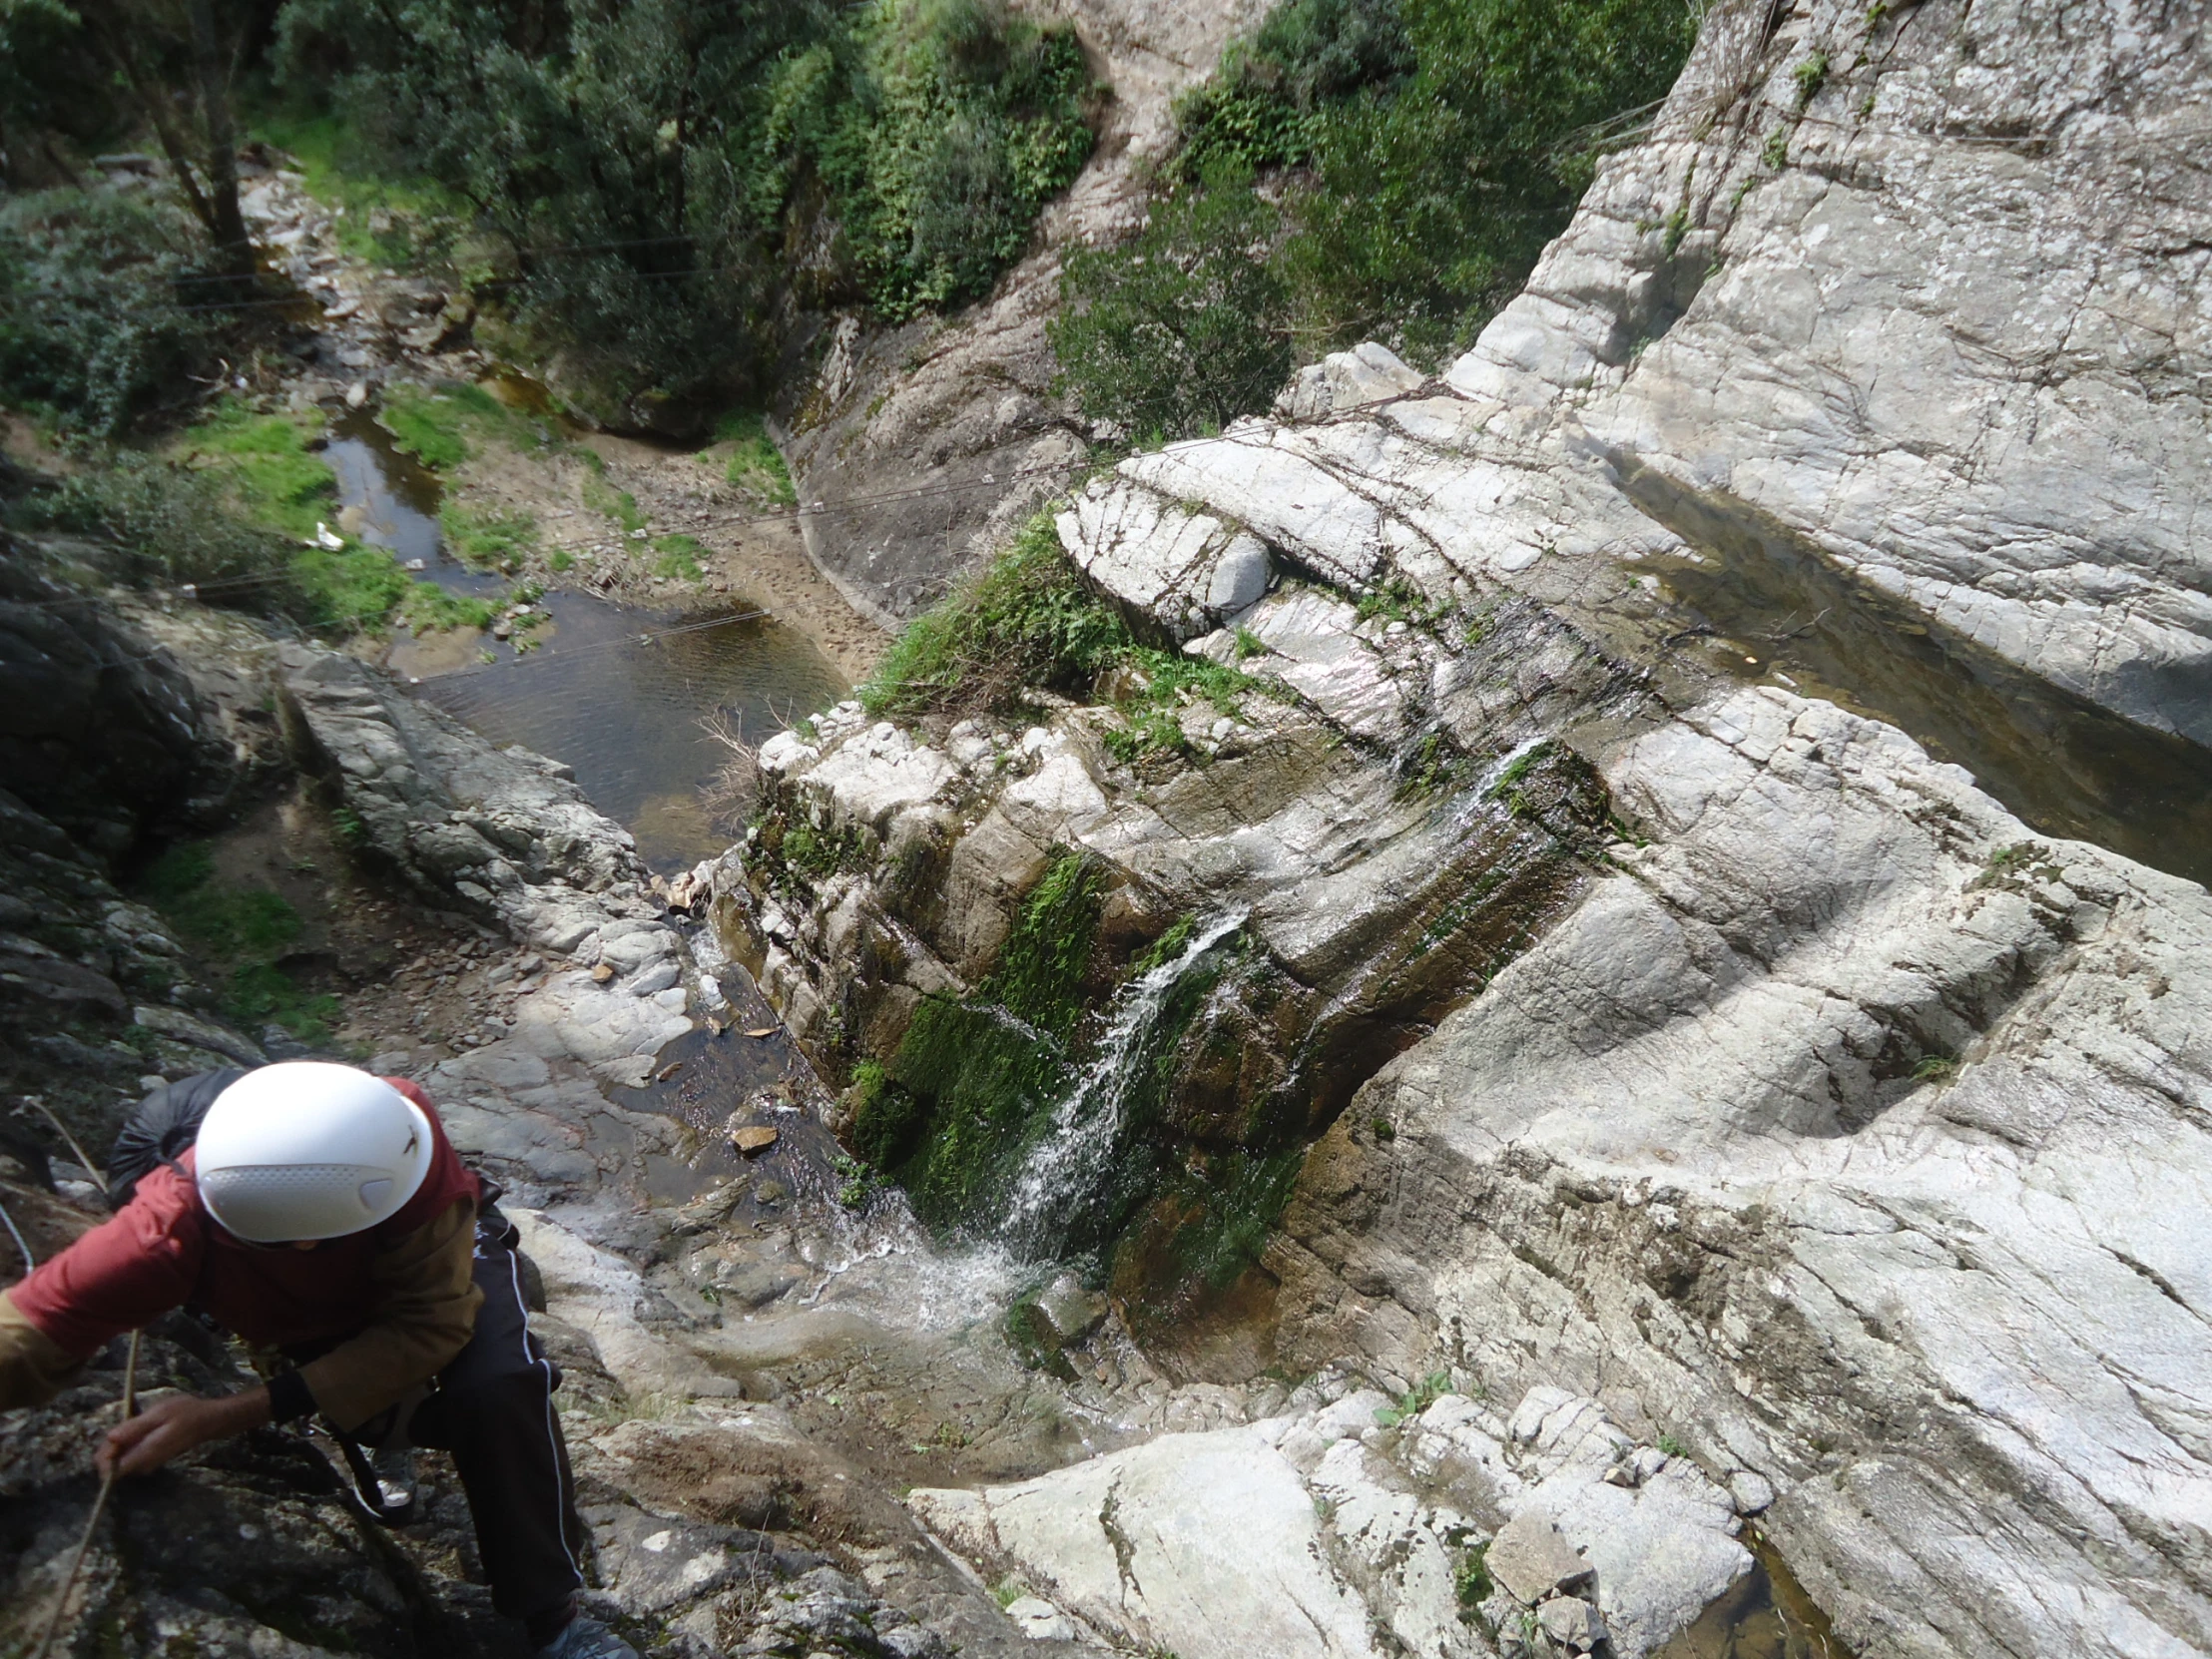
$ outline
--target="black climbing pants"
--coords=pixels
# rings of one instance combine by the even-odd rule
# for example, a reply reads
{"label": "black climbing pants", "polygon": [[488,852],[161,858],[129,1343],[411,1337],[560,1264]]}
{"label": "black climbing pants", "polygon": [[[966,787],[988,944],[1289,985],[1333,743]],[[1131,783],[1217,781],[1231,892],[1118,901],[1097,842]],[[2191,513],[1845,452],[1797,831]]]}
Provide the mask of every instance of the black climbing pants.
{"label": "black climbing pants", "polygon": [[[410,1442],[450,1453],[465,1490],[495,1610],[524,1620],[561,1606],[582,1584],[583,1530],[575,1511],[570,1464],[552,1399],[561,1375],[529,1332],[516,1230],[495,1209],[479,1218],[474,1249],[473,1280],[485,1294],[470,1341],[437,1377],[435,1388],[415,1407],[403,1433]],[[365,1425],[358,1438],[374,1445],[381,1424]]]}

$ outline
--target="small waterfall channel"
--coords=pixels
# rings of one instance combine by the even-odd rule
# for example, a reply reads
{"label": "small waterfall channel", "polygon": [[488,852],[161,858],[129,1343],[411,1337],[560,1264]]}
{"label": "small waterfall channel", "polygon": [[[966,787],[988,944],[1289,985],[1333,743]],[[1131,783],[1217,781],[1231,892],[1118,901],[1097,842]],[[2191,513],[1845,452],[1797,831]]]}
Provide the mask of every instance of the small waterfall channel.
{"label": "small waterfall channel", "polygon": [[1029,1152],[998,1229],[1001,1240],[1019,1257],[1038,1262],[1062,1255],[1078,1223],[1108,1186],[1134,1096],[1174,1035],[1167,1015],[1175,988],[1246,922],[1247,912],[1239,908],[1198,928],[1179,953],[1147,970],[1122,990],[1093,1060],[1055,1112],[1045,1134]]}

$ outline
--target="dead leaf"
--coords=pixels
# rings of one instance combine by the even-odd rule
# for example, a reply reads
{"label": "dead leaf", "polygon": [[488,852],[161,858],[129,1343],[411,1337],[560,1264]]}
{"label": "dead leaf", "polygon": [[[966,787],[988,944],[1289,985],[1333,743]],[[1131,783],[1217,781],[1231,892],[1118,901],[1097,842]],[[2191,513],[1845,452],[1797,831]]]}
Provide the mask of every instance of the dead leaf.
{"label": "dead leaf", "polygon": [[721,1022],[711,1015],[706,1017],[705,1023],[712,1037],[718,1038],[723,1034],[724,1028]]}
{"label": "dead leaf", "polygon": [[776,1027],[765,1027],[748,1030],[745,1034],[750,1038],[766,1038],[776,1034]]}
{"label": "dead leaf", "polygon": [[656,1081],[665,1082],[679,1073],[683,1066],[683,1062],[674,1062],[661,1069],[656,1075]]}
{"label": "dead leaf", "polygon": [[740,1152],[751,1153],[761,1151],[775,1144],[779,1138],[779,1132],[776,1128],[767,1126],[752,1126],[736,1130],[733,1139]]}

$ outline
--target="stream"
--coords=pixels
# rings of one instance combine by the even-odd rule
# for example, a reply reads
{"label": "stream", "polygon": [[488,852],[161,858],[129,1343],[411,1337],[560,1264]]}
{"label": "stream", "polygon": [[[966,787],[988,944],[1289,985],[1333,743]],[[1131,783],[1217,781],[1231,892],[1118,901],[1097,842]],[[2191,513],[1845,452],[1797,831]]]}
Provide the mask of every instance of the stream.
{"label": "stream", "polygon": [[[592,802],[630,830],[650,866],[669,874],[722,851],[733,836],[715,822],[707,798],[728,753],[700,723],[719,714],[756,742],[849,689],[808,638],[740,599],[711,612],[660,612],[619,605],[576,591],[551,591],[539,603],[550,619],[517,642],[463,630],[396,638],[385,663],[426,698],[497,744],[517,743],[569,765]],[[800,1306],[923,1329],[952,1330],[995,1317],[1039,1262],[1052,1261],[1119,1142],[1130,1075],[1153,1051],[1162,1004],[1174,985],[1242,922],[1225,915],[1127,989],[1098,1053],[1067,1098],[1008,1199],[996,1241],[948,1252],[926,1238],[901,1201],[847,1217],[841,1205],[809,1206],[841,1221],[800,1245],[813,1281]],[[755,988],[736,984],[729,1028],[699,1027],[667,1048],[667,1068],[637,1094],[637,1108],[671,1115],[698,1136],[693,1157],[654,1159],[647,1186],[663,1201],[682,1202],[747,1170],[729,1138],[731,1108],[780,1132],[730,1219],[746,1226],[776,1225],[780,1195],[830,1197],[849,1165],[814,1115],[780,1102],[776,1084],[791,1063],[790,1038]],[[334,422],[325,456],[337,478],[342,528],[416,566],[416,577],[459,595],[501,601],[514,584],[452,558],[439,531],[440,483],[364,411]],[[1776,1556],[1753,1536],[1758,1564],[1656,1659],[1843,1659],[1818,1612]]]}
{"label": "stream", "polygon": [[[395,641],[386,666],[419,685],[420,694],[499,745],[517,744],[570,765],[592,803],[629,829],[650,867],[670,874],[723,851],[734,836],[716,829],[705,795],[730,755],[700,724],[718,714],[755,742],[845,694],[847,684],[806,636],[741,598],[721,597],[714,612],[660,612],[619,605],[577,591],[549,591],[539,604],[551,617],[519,643],[465,631]],[[395,447],[389,434],[363,411],[334,422],[324,456],[337,476],[342,527],[407,562],[423,561],[417,577],[457,594],[497,600],[513,586],[505,577],[471,569],[446,551],[437,523],[441,489],[438,478]]]}

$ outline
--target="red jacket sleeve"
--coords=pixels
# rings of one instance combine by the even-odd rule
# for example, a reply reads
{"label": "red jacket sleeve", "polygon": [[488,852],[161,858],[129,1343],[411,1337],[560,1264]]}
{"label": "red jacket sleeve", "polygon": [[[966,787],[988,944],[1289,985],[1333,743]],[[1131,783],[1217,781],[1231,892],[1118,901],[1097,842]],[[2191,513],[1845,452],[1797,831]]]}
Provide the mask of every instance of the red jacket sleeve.
{"label": "red jacket sleeve", "polygon": [[73,1358],[87,1358],[112,1340],[184,1304],[197,1281],[205,1242],[192,1183],[165,1165],[142,1179],[132,1200],[124,1209],[39,1267],[7,1293],[16,1310],[45,1337]]}

